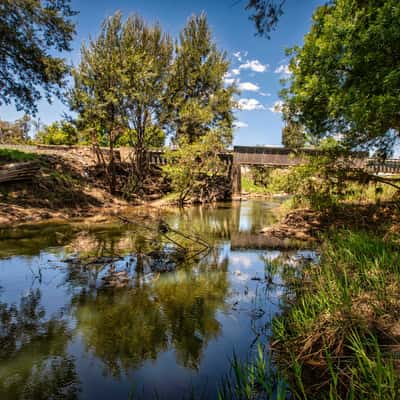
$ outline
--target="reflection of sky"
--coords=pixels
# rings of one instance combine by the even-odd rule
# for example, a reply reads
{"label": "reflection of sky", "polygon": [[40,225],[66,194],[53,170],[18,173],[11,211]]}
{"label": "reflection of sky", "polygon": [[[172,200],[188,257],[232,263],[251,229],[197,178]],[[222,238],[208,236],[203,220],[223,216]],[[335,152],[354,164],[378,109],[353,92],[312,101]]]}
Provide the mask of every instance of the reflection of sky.
{"label": "reflection of sky", "polygon": [[[119,380],[107,374],[104,365],[96,355],[87,349],[84,338],[77,328],[73,334],[67,350],[75,359],[77,372],[82,382],[82,398],[108,399],[113,398],[128,398],[133,386],[140,398],[150,398],[156,388],[162,398],[183,398],[178,393],[194,391],[197,398],[202,398],[203,389],[206,398],[212,397],[223,376],[229,370],[230,360],[234,350],[240,359],[247,359],[252,350],[248,348],[255,338],[255,331],[262,330],[269,332],[270,321],[279,310],[279,302],[285,288],[275,284],[267,288],[264,282],[253,278],[264,278],[266,261],[271,261],[280,256],[281,252],[256,250],[250,246],[246,251],[233,250],[227,233],[218,243],[218,265],[212,264],[209,268],[220,268],[215,273],[223,274],[228,287],[227,291],[215,305],[215,319],[221,328],[220,333],[208,341],[201,350],[198,369],[185,368],[179,361],[173,343],[153,355],[151,359],[145,359],[141,365],[129,368]],[[40,287],[42,294],[42,303],[46,310],[46,315],[50,315],[65,308],[64,319],[74,320],[67,307],[71,304],[72,291],[79,291],[85,286],[79,281],[75,282],[73,288],[68,286],[66,265],[60,262],[65,256],[54,249],[39,249],[38,255],[31,257],[16,256],[0,260],[0,301],[19,304],[21,297],[29,293],[30,289]],[[197,214],[194,209],[188,209],[187,218],[189,228],[204,227],[203,235],[211,235],[209,231],[223,229],[230,234],[240,232],[253,232],[265,223],[270,212],[268,203],[248,201],[240,204],[239,208],[205,209]],[[189,281],[194,276],[200,275],[206,270],[195,264],[191,269],[161,275],[156,282],[167,288],[176,281],[178,273]],[[217,294],[205,290],[204,295],[199,292],[197,308]],[[115,235],[116,250],[122,247],[129,253],[128,243],[118,241],[125,238],[125,232],[121,232],[121,238]],[[182,229],[180,216],[176,215],[167,220],[178,229]],[[186,340],[202,340],[200,333],[194,327],[193,338],[189,334]],[[209,272],[203,275],[208,280],[205,289],[212,283],[216,275]],[[127,257],[115,264],[117,271],[125,268]],[[190,327],[193,316],[190,311],[183,319]],[[150,287],[154,283],[149,276],[149,281],[143,281],[143,287]],[[41,283],[37,278],[39,264],[42,268]],[[224,260],[228,260],[228,272],[223,272]],[[307,257],[313,254],[304,250],[300,255]],[[274,282],[283,283],[279,276],[274,277]],[[140,327],[134,327],[132,335],[140,331]],[[103,239],[106,244],[108,238],[105,230]],[[77,303],[73,306],[78,310],[81,305]],[[181,286],[187,281],[182,278]],[[260,309],[265,313],[258,316]],[[97,279],[101,283],[101,273]]]}

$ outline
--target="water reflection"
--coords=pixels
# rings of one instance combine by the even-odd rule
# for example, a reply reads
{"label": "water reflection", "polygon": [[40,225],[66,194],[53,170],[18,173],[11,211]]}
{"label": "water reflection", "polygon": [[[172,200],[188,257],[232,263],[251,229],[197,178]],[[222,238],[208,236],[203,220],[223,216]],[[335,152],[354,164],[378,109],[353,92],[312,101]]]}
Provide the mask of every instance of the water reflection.
{"label": "water reflection", "polygon": [[83,292],[73,300],[74,312],[77,322],[77,328],[83,336],[86,347],[105,364],[106,372],[118,377],[122,371],[136,368],[147,360],[156,360],[159,353],[171,347],[175,350],[177,362],[185,367],[197,369],[201,358],[202,352],[209,340],[218,336],[222,328],[216,317],[217,310],[224,308],[224,301],[228,288],[226,270],[223,266],[219,271],[204,271],[200,274],[189,271],[180,271],[158,280],[150,285],[138,285],[134,288],[124,291],[111,291]]}
{"label": "water reflection", "polygon": [[12,304],[0,303],[0,399],[76,399],[79,391],[79,380],[75,368],[75,360],[67,354],[67,343],[72,338],[66,323],[61,314],[47,319],[45,309],[41,303],[41,293],[39,289],[31,292],[21,299],[19,306]]}
{"label": "water reflection", "polygon": [[[170,210],[164,217],[173,228],[202,235],[215,246],[207,257],[190,259],[173,271],[162,274],[154,272],[149,254],[166,245],[160,236],[139,226],[107,225],[102,226],[54,225],[1,232],[0,251],[0,285],[3,289],[0,293],[0,399],[110,399],[127,399],[134,386],[143,398],[153,398],[156,392],[161,399],[181,398],[191,392],[215,399],[216,388],[229,367],[229,360],[234,348],[239,358],[247,358],[254,348],[254,343],[269,332],[272,317],[278,312],[284,284],[281,266],[288,255],[275,251],[265,251],[257,241],[259,230],[276,219],[272,204],[259,201],[205,208],[197,207],[184,210]],[[120,288],[106,286],[107,275],[121,273],[130,283]]]}

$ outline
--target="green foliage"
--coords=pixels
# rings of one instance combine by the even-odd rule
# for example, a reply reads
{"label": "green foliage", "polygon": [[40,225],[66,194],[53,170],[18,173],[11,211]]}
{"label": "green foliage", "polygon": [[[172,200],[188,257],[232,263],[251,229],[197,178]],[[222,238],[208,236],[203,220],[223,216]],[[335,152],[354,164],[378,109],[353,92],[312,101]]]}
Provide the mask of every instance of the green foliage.
{"label": "green foliage", "polygon": [[232,97],[236,90],[233,85],[228,86],[224,85],[224,75],[228,72],[229,64],[225,52],[220,51],[213,40],[205,13],[198,16],[192,16],[188,21],[179,38],[179,43],[176,48],[176,55],[172,67],[168,85],[169,95],[165,103],[165,121],[174,134],[175,140],[179,141],[182,136],[186,136],[190,143],[195,142],[200,137],[211,131],[223,133],[223,140],[229,145],[232,140],[232,127],[234,119],[232,110],[234,103]]}
{"label": "green foliage", "polygon": [[102,24],[100,33],[97,39],[91,39],[88,45],[83,44],[81,50],[81,60],[79,66],[73,70],[74,86],[70,94],[70,103],[71,109],[78,112],[78,125],[82,130],[87,129],[91,131],[94,138],[98,135],[104,135],[109,143],[113,145],[120,134],[120,130],[126,126],[125,116],[123,103],[121,67],[121,62],[123,55],[123,51],[121,47],[122,25],[120,13],[115,16],[105,19]]}
{"label": "green foliage", "polygon": [[[149,146],[162,143],[159,119],[162,101],[165,95],[167,78],[172,55],[172,40],[162,32],[160,26],[148,26],[141,17],[133,15],[124,22],[119,12],[104,21],[98,38],[91,40],[88,46],[83,45],[81,51],[81,61],[79,67],[73,71],[75,85],[71,95],[71,107],[79,113],[78,124],[92,137],[92,141],[109,145],[112,150],[117,143],[131,144],[135,149],[136,155],[135,159],[136,173],[140,178],[144,172],[145,152]],[[111,157],[109,166],[110,174],[110,190],[115,191],[115,172],[114,161]]]}
{"label": "green foliage", "polygon": [[148,26],[140,16],[130,16],[122,27],[121,45],[123,49],[123,56],[121,62],[122,87],[126,119],[129,128],[128,132],[131,144],[135,148],[136,156],[136,174],[139,178],[143,177],[146,168],[145,155],[146,150],[150,147],[163,142],[163,132],[161,131],[163,107],[163,100],[166,96],[168,79],[172,57],[173,46],[171,38],[162,32],[160,25]]}
{"label": "green foliage", "polygon": [[250,176],[243,176],[241,181],[242,187],[242,192],[247,193],[262,194],[266,194],[268,193],[265,186],[259,184],[254,182],[254,179]]}
{"label": "green foliage", "polygon": [[313,399],[318,389],[318,398],[343,399],[394,399],[399,397],[400,379],[394,367],[394,345],[397,341],[396,332],[392,330],[393,325],[398,323],[397,317],[399,310],[398,300],[400,255],[398,244],[388,238],[384,239],[367,233],[342,231],[327,239],[322,250],[322,259],[319,265],[311,264],[303,270],[299,281],[293,288],[296,300],[294,306],[288,309],[284,315],[274,321],[273,330],[277,346],[279,363],[290,379],[292,391],[300,397]]}
{"label": "green foliage", "polygon": [[249,0],[246,6],[246,10],[250,10],[253,12],[249,18],[255,25],[258,35],[267,37],[269,40],[271,31],[275,29],[278,22],[283,13],[283,6],[286,0],[280,0],[276,1],[272,0]]}
{"label": "green foliage", "polygon": [[261,345],[259,343],[257,354],[254,360],[246,363],[240,362],[235,354],[231,364],[233,372],[224,379],[218,392],[218,400],[241,400],[266,399],[285,400],[287,397],[287,385],[284,379],[274,370]]}
{"label": "green foliage", "polygon": [[241,182],[242,188],[242,192],[249,193],[253,194],[266,195],[270,194],[270,192],[267,188],[267,185],[262,181],[257,179],[252,175],[244,175]]}
{"label": "green foliage", "polygon": [[1,121],[0,119],[0,143],[5,144],[23,144],[29,142],[29,132],[31,124],[31,119],[27,114],[25,116],[13,122]]}
{"label": "green foliage", "polygon": [[55,122],[48,126],[45,126],[43,130],[39,131],[36,137],[36,142],[51,145],[72,145],[78,143],[78,133],[76,127],[72,124],[66,121],[62,121],[58,122]]}
{"label": "green foliage", "polygon": [[282,143],[285,147],[294,148],[299,148],[304,146],[306,142],[306,134],[304,128],[300,124],[289,121],[282,130]]}
{"label": "green foliage", "polygon": [[393,187],[389,188],[385,187],[390,181],[369,174],[362,170],[358,164],[362,155],[349,153],[342,143],[337,142],[330,137],[322,142],[315,155],[306,156],[300,152],[297,156],[302,156],[305,162],[299,165],[286,170],[276,170],[271,173],[270,180],[267,189],[270,193],[282,192],[294,195],[294,204],[304,204],[315,209],[321,209],[335,206],[340,201],[359,199],[368,201],[375,200],[388,199],[396,194],[397,189]]}
{"label": "green foliage", "polygon": [[0,149],[0,164],[11,162],[18,162],[29,161],[33,160],[37,158],[37,155],[32,153],[28,153],[16,150],[2,149]]}
{"label": "green foliage", "polygon": [[211,132],[192,143],[184,136],[179,139],[179,146],[175,149],[169,149],[164,153],[168,163],[164,168],[164,170],[170,179],[173,190],[177,193],[179,204],[183,205],[194,193],[202,190],[207,184],[207,180],[215,178],[226,171],[226,167],[221,160],[218,154],[224,150],[224,145],[220,142],[218,133]]}
{"label": "green foliage", "polygon": [[[164,130],[156,126],[151,126],[146,128],[144,140],[145,148],[154,148],[158,149],[163,147],[165,143],[166,135]],[[129,129],[124,131],[124,133],[120,136],[116,142],[116,146],[137,147],[137,140],[138,136],[135,132],[131,132]]]}
{"label": "green foliage", "polygon": [[64,78],[68,70],[64,60],[51,54],[57,51],[68,51],[75,32],[74,24],[71,19],[76,13],[70,9],[70,0],[3,0],[0,4],[0,71],[1,79],[0,104],[10,104],[14,102],[18,110],[23,110],[27,112],[37,112],[36,102],[44,95],[50,100],[52,94],[60,96],[59,88],[65,84]]}
{"label": "green foliage", "polygon": [[288,122],[303,125],[311,136],[318,138],[331,135],[340,135],[344,143],[351,148],[362,146],[377,148],[380,154],[388,154],[399,135],[400,126],[398,112],[400,105],[400,95],[398,89],[400,85],[400,10],[399,0],[334,0],[316,10],[310,32],[306,35],[303,46],[293,48],[290,52],[293,56],[290,67],[293,74],[288,88],[281,91],[285,101],[284,114]]}

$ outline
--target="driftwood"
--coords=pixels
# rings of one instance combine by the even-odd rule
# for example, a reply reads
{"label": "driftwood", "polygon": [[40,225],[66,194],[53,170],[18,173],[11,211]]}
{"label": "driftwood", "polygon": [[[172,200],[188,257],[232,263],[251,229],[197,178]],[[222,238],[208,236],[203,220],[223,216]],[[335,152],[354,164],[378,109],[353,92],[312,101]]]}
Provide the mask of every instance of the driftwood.
{"label": "driftwood", "polygon": [[[124,223],[138,226],[154,233],[158,233],[159,234],[166,239],[175,246],[186,253],[186,259],[190,259],[198,256],[201,254],[207,255],[211,250],[212,246],[199,236],[195,234],[190,234],[184,233],[173,228],[163,220],[153,221],[152,225],[147,225],[142,222],[137,222],[120,215],[116,216]],[[170,234],[180,237],[192,244],[190,245],[178,242],[176,238],[172,238]],[[199,247],[196,249],[192,248],[193,245],[197,245]]]}
{"label": "driftwood", "polygon": [[31,180],[38,172],[40,168],[40,165],[38,161],[27,161],[29,162],[24,162],[8,164],[0,166],[0,183],[7,182],[11,182],[25,180]]}

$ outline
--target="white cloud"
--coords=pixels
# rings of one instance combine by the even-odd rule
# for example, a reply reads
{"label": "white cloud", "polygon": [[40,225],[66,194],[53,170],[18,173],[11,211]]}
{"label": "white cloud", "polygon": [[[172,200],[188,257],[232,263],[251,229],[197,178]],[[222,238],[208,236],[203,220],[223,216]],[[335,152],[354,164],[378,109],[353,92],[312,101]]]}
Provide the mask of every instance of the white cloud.
{"label": "white cloud", "polygon": [[235,121],[233,124],[234,127],[240,129],[240,128],[244,128],[248,127],[248,124],[242,121]]}
{"label": "white cloud", "polygon": [[243,98],[239,100],[238,105],[239,105],[239,109],[249,111],[257,110],[261,110],[265,109],[264,105],[261,104],[258,100],[250,98]]}
{"label": "white cloud", "polygon": [[247,51],[242,52],[240,51],[236,51],[238,52],[234,52],[233,55],[239,62],[242,62],[243,58],[243,57],[247,57],[248,53]]}
{"label": "white cloud", "polygon": [[269,65],[267,64],[263,64],[258,60],[249,60],[239,66],[240,71],[242,69],[250,70],[254,72],[258,72],[260,73],[264,72],[268,69]]}
{"label": "white cloud", "polygon": [[284,65],[280,65],[280,66],[276,68],[274,72],[277,74],[286,75],[291,75],[291,71],[290,70],[289,65],[285,64]]}
{"label": "white cloud", "polygon": [[235,79],[233,78],[224,78],[224,83],[227,85],[232,85],[235,81]]}
{"label": "white cloud", "polygon": [[260,92],[259,94],[264,97],[268,97],[271,96],[271,93],[265,92]]}
{"label": "white cloud", "polygon": [[252,91],[256,92],[259,91],[260,87],[256,84],[254,84],[250,82],[243,82],[238,85],[239,90],[242,91]]}
{"label": "white cloud", "polygon": [[233,69],[231,72],[232,75],[236,76],[240,74],[240,70],[238,69]]}
{"label": "white cloud", "polygon": [[276,113],[282,113],[283,103],[284,105],[283,101],[279,100],[278,100],[272,106],[268,108],[271,112]]}

